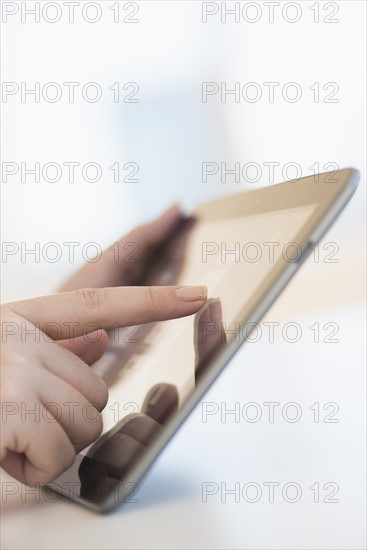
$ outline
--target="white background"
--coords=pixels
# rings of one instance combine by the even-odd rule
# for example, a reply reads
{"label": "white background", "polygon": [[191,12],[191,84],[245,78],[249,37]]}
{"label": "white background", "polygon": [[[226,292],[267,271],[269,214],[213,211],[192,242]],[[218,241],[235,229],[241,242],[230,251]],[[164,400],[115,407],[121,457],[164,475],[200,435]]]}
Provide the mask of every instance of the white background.
{"label": "white background", "polygon": [[[20,93],[2,99],[2,162],[26,163],[28,168],[36,163],[95,162],[102,166],[103,176],[97,184],[83,180],[80,170],[74,183],[67,181],[66,170],[58,183],[36,182],[29,174],[22,183],[20,172],[2,182],[2,241],[19,247],[19,253],[2,257],[2,302],[51,292],[83,261],[82,246],[93,241],[103,248],[140,221],[148,219],[176,199],[188,210],[202,200],[271,183],[266,163],[277,162],[274,183],[295,176],[294,168],[285,173],[287,163],[299,166],[304,176],[310,174],[316,162],[322,171],[327,162],[361,169],[361,183],[350,204],[322,243],[335,242],[339,248],[337,263],[325,263],[326,251],[321,249],[319,263],[311,258],[265,319],[281,323],[296,322],[302,327],[302,338],[294,345],[279,336],[270,344],[265,332],[259,342],[243,348],[204,400],[233,406],[234,402],[260,404],[264,415],[257,423],[214,416],[203,423],[199,407],[153,468],[138,493],[139,503],[124,506],[110,516],[98,517],[70,503],[34,503],[34,495],[4,496],[4,485],[10,478],[3,477],[2,547],[7,548],[333,548],[364,548],[365,494],[365,360],[364,291],[365,265],[365,2],[295,2],[302,16],[295,24],[285,20],[295,17],[295,7],[276,6],[273,24],[265,3],[258,2],[260,18],[255,24],[229,16],[221,23],[220,11],[202,23],[202,2],[139,2],[138,23],[114,23],[111,1],[98,2],[102,16],[94,25],[80,15],[87,2],[81,1],[72,24],[63,1],[58,3],[62,19],[53,24],[30,15],[21,21],[22,5],[32,9],[34,2],[13,2],[20,10],[2,24],[2,80],[20,85],[59,83],[64,93],[59,102],[36,101],[29,95],[23,103]],[[254,163],[262,170],[257,182],[221,180],[218,174],[202,182],[201,164],[205,162]],[[238,104],[230,94],[223,103],[218,94],[201,102],[202,82],[225,82],[228,89],[256,81],[264,94],[255,104],[242,98]],[[230,495],[222,503],[220,491],[202,503],[203,482],[235,484],[258,483],[264,491],[256,504]],[[137,82],[139,103],[114,103],[109,88],[114,83]],[[110,167],[114,162],[139,164],[138,183],[114,183]],[[319,481],[321,500],[326,496],[325,482],[339,485],[338,503],[315,503],[310,486]],[[78,91],[88,82],[98,82],[104,94],[98,103],[87,103]],[[297,401],[303,416],[297,424],[285,421],[281,413],[283,404]],[[290,481],[302,488],[302,498],[292,505],[281,496],[281,488]],[[303,92],[299,102],[285,101],[281,91],[288,82],[297,82]],[[59,243],[62,258],[53,264],[41,255],[48,242]],[[338,423],[322,423],[326,413],[321,407],[330,401],[339,404]],[[339,324],[338,343],[324,343],[326,322]],[[336,103],[325,103],[324,84],[337,83]],[[274,423],[269,423],[263,402],[280,402]],[[76,260],[70,263],[64,241],[80,242]],[[63,82],[79,82],[74,103],[69,103]],[[263,482],[281,483],[271,504]],[[277,82],[274,101],[269,103],[265,82]],[[310,326],[320,322],[321,343],[314,343]],[[322,421],[315,423],[310,405],[320,403]],[[40,261],[20,251],[40,246]],[[311,87],[318,81],[321,101],[315,102]],[[121,20],[132,9],[120,2]],[[337,7],[334,24],[323,21]],[[320,23],[315,20],[315,3],[319,7]]]}

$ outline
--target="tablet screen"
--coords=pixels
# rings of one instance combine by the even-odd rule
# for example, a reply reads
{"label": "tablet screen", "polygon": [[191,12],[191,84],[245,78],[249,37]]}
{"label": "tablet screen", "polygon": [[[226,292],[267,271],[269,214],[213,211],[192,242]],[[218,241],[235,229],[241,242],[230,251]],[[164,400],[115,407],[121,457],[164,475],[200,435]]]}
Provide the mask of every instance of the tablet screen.
{"label": "tablet screen", "polygon": [[96,442],[77,457],[74,465],[54,482],[73,494],[97,503],[104,499],[122,478],[127,479],[132,466],[148,449],[182,405],[192,393],[199,378],[205,375],[215,354],[233,338],[243,342],[254,327],[251,323],[240,330],[241,311],[259,286],[279,262],[294,262],[300,259],[301,248],[295,241],[296,236],[315,210],[316,204],[247,216],[199,221],[190,217],[163,251],[144,284],[155,285],[177,285],[202,284],[208,286],[208,301],[199,312],[192,316],[145,325],[124,327],[111,333],[111,344],[109,350],[93,367],[105,380],[109,388],[109,401],[103,413],[104,429],[102,436]]}

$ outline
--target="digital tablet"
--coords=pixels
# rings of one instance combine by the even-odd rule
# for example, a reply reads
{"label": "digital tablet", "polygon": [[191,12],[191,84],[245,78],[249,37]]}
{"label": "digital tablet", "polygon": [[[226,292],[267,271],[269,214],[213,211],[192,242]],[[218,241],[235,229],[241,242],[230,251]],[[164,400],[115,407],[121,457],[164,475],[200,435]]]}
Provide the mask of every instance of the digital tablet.
{"label": "digital tablet", "polygon": [[103,413],[104,430],[96,442],[79,454],[71,467],[49,485],[54,490],[96,511],[105,512],[124,502],[134,502],[141,478],[239,348],[249,337],[265,313],[351,198],[359,181],[359,173],[353,168],[315,175],[230,196],[200,205],[181,225],[156,255],[148,275],[142,284],[153,285],[207,285],[208,300],[201,310],[192,316],[139,326],[128,326],[111,333],[111,345],[106,353],[93,367],[105,380],[109,388],[109,401]]}

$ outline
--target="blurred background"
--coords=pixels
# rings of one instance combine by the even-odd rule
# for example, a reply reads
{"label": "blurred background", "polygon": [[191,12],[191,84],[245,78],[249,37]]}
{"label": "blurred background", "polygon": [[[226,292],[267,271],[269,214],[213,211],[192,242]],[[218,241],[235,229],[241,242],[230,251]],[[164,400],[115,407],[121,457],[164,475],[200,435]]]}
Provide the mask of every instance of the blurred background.
{"label": "blurred background", "polygon": [[[260,2],[257,10],[242,1],[237,16],[226,12],[234,9],[235,2],[217,3],[155,1],[134,3],[119,2],[119,11],[109,2],[96,3],[100,11],[84,2],[74,8],[74,23],[70,23],[70,11],[59,1],[59,11],[41,2],[40,23],[35,22],[34,2],[3,2],[6,22],[2,27],[4,53],[2,63],[3,92],[3,163],[16,163],[3,166],[2,241],[18,244],[19,251],[9,244],[3,265],[2,300],[6,301],[54,291],[67,274],[83,262],[83,245],[93,241],[105,248],[134,225],[155,216],[177,199],[188,210],[207,199],[337,167],[355,166],[364,173],[358,192],[335,229],[335,236],[357,270],[360,266],[364,232],[365,104],[364,2],[315,3],[303,2],[284,9],[285,1],[273,10],[274,23],[270,23],[270,8]],[[217,84],[219,91],[202,102],[204,82]],[[221,182],[221,162],[230,170],[240,166],[240,178],[227,174]],[[204,162],[217,164],[217,172],[202,180]],[[63,242],[77,242],[74,261],[69,262],[69,248]],[[241,89],[241,96],[220,94],[222,82],[224,90]],[[37,184],[34,175],[25,171],[34,169],[39,162],[40,180]],[[39,103],[25,90],[39,89]],[[62,251],[46,247],[51,241],[59,244]],[[73,104],[69,99],[71,83],[75,83]],[[98,102],[87,101],[83,96],[93,99],[98,92],[102,95]],[[273,83],[274,102],[269,101],[271,87]],[[22,257],[27,249],[40,251]],[[69,177],[75,161],[74,181]],[[52,102],[57,93],[62,94],[58,101]],[[12,3],[20,9],[14,15]],[[297,92],[300,100],[291,102]],[[51,261],[61,253],[60,261]],[[287,86],[294,81],[298,88]],[[58,169],[47,163],[57,163]]]}
{"label": "blurred background", "polygon": [[[361,170],[361,181],[354,197],[320,246],[320,261],[308,261],[264,320],[279,323],[296,322],[303,328],[303,337],[295,346],[281,338],[243,347],[205,399],[215,403],[258,402],[300,403],[306,420],[298,423],[203,422],[199,407],[153,468],[134,510],[100,519],[65,503],[4,507],[3,548],[170,548],[365,548],[365,203],[365,167],[366,3],[358,1],[320,2],[196,2],[192,1],[88,2],[81,0],[75,7],[73,24],[65,2],[51,2],[37,21],[21,9],[34,9],[34,2],[3,2],[2,59],[3,98],[2,103],[2,302],[54,292],[63,280],[99,248],[107,247],[135,225],[152,218],[173,202],[180,201],[187,213],[201,201],[339,167],[353,166]],[[258,502],[221,502],[219,495],[203,505],[201,490],[203,481],[236,483],[297,480],[306,495],[298,504]],[[308,488],[316,482],[339,484],[338,504],[314,504]],[[338,403],[338,423],[314,423],[309,409],[316,401],[322,407],[328,402]],[[328,344],[324,328],[328,322],[338,325],[338,344]],[[221,166],[229,170],[240,164],[240,176],[221,173]],[[317,344],[311,335],[316,322],[323,332]],[[40,182],[29,172],[39,162]],[[40,88],[39,102],[25,90]],[[75,243],[75,258],[70,262],[70,243]],[[70,83],[74,83],[74,102],[69,101]],[[325,261],[334,249],[336,263]],[[71,166],[75,167],[75,178],[69,177]]]}

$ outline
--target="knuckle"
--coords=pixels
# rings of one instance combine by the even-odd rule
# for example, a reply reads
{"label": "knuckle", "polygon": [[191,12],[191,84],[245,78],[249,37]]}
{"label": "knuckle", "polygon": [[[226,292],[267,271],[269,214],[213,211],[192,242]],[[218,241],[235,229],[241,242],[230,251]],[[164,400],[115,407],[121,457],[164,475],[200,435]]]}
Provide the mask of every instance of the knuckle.
{"label": "knuckle", "polygon": [[22,355],[12,351],[2,351],[0,358],[1,366],[10,366],[13,368],[29,368],[30,362],[26,357]]}
{"label": "knuckle", "polygon": [[147,306],[153,309],[158,309],[162,306],[163,302],[161,293],[157,291],[157,287],[147,286],[146,285],[145,290],[144,300]]}
{"label": "knuckle", "polygon": [[76,298],[77,302],[82,304],[88,311],[93,312],[98,312],[102,307],[105,301],[105,290],[102,288],[83,288],[75,291]]}

